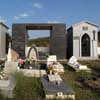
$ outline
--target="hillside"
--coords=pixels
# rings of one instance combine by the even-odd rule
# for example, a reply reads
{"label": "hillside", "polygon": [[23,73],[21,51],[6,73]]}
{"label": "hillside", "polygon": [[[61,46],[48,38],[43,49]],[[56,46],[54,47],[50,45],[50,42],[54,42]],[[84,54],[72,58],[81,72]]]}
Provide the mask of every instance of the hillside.
{"label": "hillside", "polygon": [[27,45],[30,46],[32,46],[34,44],[39,47],[43,46],[44,47],[49,47],[49,37],[42,37],[44,38],[31,39],[29,40]]}
{"label": "hillside", "polygon": [[[31,39],[29,40],[27,45],[30,46],[32,46],[34,44],[39,47],[43,46],[44,47],[49,47],[49,41],[50,43],[49,38],[50,37],[41,37],[43,38]],[[98,38],[98,45],[100,48],[100,33],[99,31]]]}

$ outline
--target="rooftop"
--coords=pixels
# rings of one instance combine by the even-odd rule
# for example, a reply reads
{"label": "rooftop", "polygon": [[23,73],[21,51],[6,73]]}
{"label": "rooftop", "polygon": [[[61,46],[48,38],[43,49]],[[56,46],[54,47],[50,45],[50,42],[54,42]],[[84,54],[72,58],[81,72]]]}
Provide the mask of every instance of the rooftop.
{"label": "rooftop", "polygon": [[2,24],[5,28],[9,29],[9,28],[5,23],[1,22],[0,23],[1,26]]}

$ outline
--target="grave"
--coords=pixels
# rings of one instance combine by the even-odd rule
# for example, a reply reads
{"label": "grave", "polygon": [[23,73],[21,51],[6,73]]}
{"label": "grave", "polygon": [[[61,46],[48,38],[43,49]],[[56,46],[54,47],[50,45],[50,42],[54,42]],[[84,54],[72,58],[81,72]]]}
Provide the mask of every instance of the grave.
{"label": "grave", "polygon": [[76,57],[73,56],[69,59],[68,64],[70,66],[76,71],[84,70],[85,71],[91,72],[91,69],[86,66],[87,65],[82,65],[78,62]]}
{"label": "grave", "polygon": [[63,65],[58,62],[57,59],[56,55],[50,55],[47,59],[47,69],[52,69],[52,71],[59,73],[64,73],[64,69]]}
{"label": "grave", "polygon": [[58,80],[54,81],[56,80],[52,80],[52,82],[49,75],[49,80],[47,76],[45,76],[43,77],[41,79],[45,93],[46,99],[52,99],[56,98],[59,99],[57,98],[64,99],[69,99],[69,98],[73,100],[75,100],[75,94],[73,90],[67,85],[65,85],[65,84],[60,78],[60,81],[58,77]]}

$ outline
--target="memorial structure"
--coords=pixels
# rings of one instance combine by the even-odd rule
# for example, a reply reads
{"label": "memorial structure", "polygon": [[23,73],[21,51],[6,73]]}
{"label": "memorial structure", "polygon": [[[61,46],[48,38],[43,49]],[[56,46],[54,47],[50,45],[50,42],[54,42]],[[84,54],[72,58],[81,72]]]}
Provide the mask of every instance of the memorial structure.
{"label": "memorial structure", "polygon": [[98,44],[98,25],[88,22],[81,22],[79,23],[78,23],[74,25],[73,25],[69,28],[67,30],[67,58],[71,58],[69,57],[74,56],[78,58],[76,59],[82,60],[80,59],[85,60],[89,59],[94,60],[98,59],[98,54],[97,50]]}
{"label": "memorial structure", "polygon": [[28,23],[30,24],[13,24],[12,29],[12,49],[16,51],[20,56],[22,58],[26,58],[25,55],[25,46],[27,45],[28,37],[27,31],[30,30],[50,30],[50,54],[56,55],[58,59],[66,59],[66,45],[67,47],[66,42],[66,24],[61,23],[53,24],[55,23],[51,24],[32,24]]}

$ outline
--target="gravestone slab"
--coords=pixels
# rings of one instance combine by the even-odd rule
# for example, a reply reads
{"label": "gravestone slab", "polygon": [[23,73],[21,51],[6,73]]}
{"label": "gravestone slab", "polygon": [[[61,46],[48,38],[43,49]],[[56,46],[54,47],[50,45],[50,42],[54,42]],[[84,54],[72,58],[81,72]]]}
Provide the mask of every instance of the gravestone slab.
{"label": "gravestone slab", "polygon": [[62,81],[61,80],[60,84],[58,84],[54,82],[49,82],[47,77],[45,76],[41,78],[41,79],[45,93],[46,97],[46,99],[50,99],[59,98],[63,99],[70,98],[74,100],[75,100],[75,94],[73,90],[67,85],[64,85],[66,84]]}

